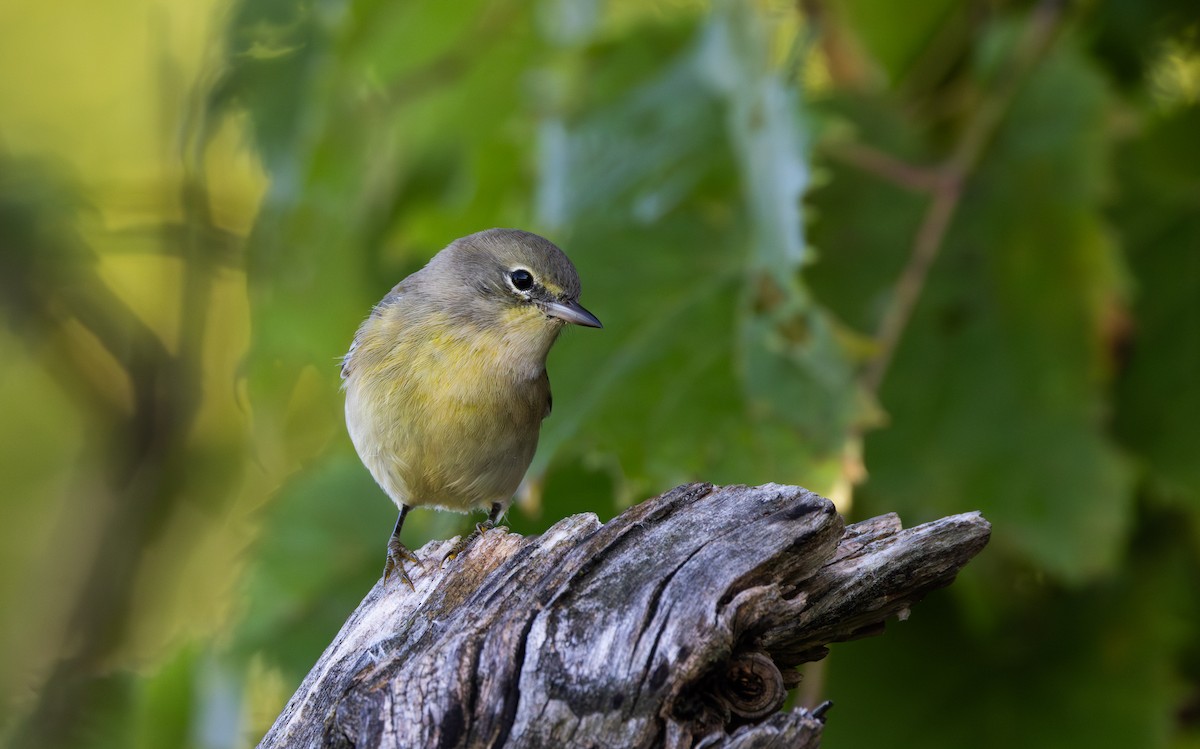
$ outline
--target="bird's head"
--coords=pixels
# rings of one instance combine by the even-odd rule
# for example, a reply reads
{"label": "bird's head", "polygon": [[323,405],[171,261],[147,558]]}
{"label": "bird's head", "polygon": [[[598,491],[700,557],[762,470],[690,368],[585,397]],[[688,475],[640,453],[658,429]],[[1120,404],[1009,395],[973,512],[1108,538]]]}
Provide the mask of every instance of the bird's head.
{"label": "bird's head", "polygon": [[487,330],[505,338],[546,339],[548,346],[566,324],[600,328],[601,322],[579,303],[581,285],[575,266],[556,245],[538,235],[514,229],[492,229],[460,238],[440,252],[422,272],[426,288],[440,297],[440,303],[452,311],[456,323],[477,330]]}

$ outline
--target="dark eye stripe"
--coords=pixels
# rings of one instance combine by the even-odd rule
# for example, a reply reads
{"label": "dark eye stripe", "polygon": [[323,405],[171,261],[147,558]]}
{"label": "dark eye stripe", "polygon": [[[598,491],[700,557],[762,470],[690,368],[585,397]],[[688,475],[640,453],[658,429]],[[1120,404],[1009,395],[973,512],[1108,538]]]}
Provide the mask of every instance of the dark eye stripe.
{"label": "dark eye stripe", "polygon": [[529,290],[533,286],[534,282],[532,274],[528,271],[524,269],[516,269],[510,273],[510,278],[515,288],[521,291]]}

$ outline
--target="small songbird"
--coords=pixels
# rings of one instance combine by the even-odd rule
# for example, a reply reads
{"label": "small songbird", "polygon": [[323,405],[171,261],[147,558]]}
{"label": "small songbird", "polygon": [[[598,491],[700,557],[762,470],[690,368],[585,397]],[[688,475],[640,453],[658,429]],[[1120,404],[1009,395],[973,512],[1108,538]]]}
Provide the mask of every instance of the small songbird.
{"label": "small songbird", "polygon": [[510,502],[533,458],[542,420],[551,412],[552,397],[545,364],[549,350],[566,323],[601,328],[601,322],[579,304],[580,282],[574,265],[557,246],[536,234],[512,229],[492,229],[458,239],[435,255],[425,267],[401,281],[385,296],[359,328],[342,365],[348,431],[358,454],[376,481],[400,509],[387,549],[384,580],[394,571],[412,587],[403,561],[420,562],[400,541],[401,527],[410,508],[424,506],[464,513],[477,509],[489,509],[488,519],[452,548],[446,559],[462,551],[485,530],[494,527]]}

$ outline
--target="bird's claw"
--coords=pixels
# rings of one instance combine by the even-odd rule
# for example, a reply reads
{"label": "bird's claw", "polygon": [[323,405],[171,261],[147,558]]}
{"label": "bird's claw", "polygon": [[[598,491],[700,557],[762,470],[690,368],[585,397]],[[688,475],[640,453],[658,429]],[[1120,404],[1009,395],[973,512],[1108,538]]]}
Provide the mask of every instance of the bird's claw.
{"label": "bird's claw", "polygon": [[477,539],[485,532],[498,527],[503,530],[507,530],[507,526],[497,526],[492,520],[486,520],[482,522],[477,523],[474,530],[466,536],[459,539],[443,557],[440,566],[444,566],[446,562],[457,557],[462,553]]}
{"label": "bird's claw", "polygon": [[394,572],[411,590],[415,591],[415,587],[404,567],[404,562],[408,561],[420,565],[420,559],[410,550],[401,543],[397,537],[393,536],[388,543],[383,579],[386,584]]}

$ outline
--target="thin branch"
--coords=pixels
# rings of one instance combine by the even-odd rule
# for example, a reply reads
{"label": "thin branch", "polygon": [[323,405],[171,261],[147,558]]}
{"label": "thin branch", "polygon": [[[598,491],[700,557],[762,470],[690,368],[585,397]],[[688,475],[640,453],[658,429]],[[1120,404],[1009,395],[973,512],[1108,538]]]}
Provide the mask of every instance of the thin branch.
{"label": "thin branch", "polygon": [[[1047,0],[1037,6],[1013,55],[1010,75],[994,94],[986,99],[965,127],[949,158],[940,169],[932,199],[914,239],[910,258],[899,279],[890,305],[883,315],[877,335],[879,352],[866,369],[861,381],[871,394],[878,393],[921,294],[929,271],[939,252],[960,202],[964,183],[977,165],[987,144],[991,140],[1030,71],[1046,52],[1054,36],[1062,9],[1060,0]],[[876,173],[883,160],[875,159]],[[887,167],[895,173],[894,164]]]}
{"label": "thin branch", "polygon": [[944,180],[947,186],[938,188],[917,232],[910,258],[899,279],[890,305],[883,317],[876,337],[879,343],[878,353],[868,366],[863,376],[863,385],[872,393],[878,392],[923,289],[928,273],[937,255],[961,197],[961,183],[957,180]]}
{"label": "thin branch", "polygon": [[911,192],[930,193],[939,189],[944,178],[941,168],[918,166],[909,163],[868,145],[851,142],[836,142],[824,146],[822,150],[830,156]]}

